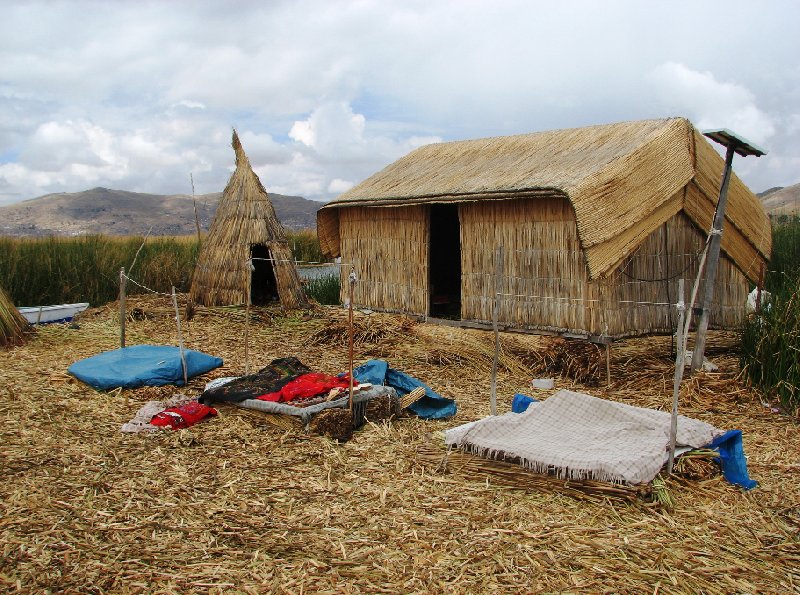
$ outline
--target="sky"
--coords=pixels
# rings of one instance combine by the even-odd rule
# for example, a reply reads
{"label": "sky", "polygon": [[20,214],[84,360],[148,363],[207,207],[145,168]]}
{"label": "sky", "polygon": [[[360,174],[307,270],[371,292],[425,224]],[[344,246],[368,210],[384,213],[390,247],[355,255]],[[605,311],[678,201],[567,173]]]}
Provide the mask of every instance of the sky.
{"label": "sky", "polygon": [[197,194],[222,191],[235,164],[229,138],[235,127],[253,166],[268,191],[328,201],[415,148],[427,143],[523,133],[640,119],[685,116],[701,129],[727,127],[769,151],[766,157],[735,158],[734,170],[756,192],[800,182],[800,2],[794,0],[761,2],[729,0],[650,2],[614,0],[593,1],[441,0],[290,0],[41,2],[0,0],[0,206],[54,192],[75,192],[99,186],[155,194],[192,193],[191,174]]}

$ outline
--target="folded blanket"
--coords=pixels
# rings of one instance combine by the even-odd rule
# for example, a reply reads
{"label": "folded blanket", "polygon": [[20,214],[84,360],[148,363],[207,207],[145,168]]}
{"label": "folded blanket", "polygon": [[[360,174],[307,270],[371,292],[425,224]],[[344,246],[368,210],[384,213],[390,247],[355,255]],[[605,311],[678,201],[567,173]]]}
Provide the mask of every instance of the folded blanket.
{"label": "folded blanket", "polygon": [[[669,413],[631,406],[567,390],[562,390],[542,402],[531,402],[526,411],[487,418],[446,431],[445,440],[448,445],[458,446],[482,456],[507,460],[518,460],[521,465],[540,473],[554,473],[559,477],[571,479],[590,479],[629,484],[648,483],[656,476],[668,458],[669,436],[671,417]],[[678,415],[677,446],[702,447],[724,432],[706,423]]]}

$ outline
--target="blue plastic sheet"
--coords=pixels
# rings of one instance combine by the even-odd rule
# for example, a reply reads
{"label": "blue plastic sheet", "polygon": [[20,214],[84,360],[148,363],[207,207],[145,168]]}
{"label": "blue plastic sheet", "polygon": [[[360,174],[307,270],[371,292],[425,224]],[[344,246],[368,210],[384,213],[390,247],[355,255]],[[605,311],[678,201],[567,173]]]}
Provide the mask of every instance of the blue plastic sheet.
{"label": "blue plastic sheet", "polygon": [[426,419],[444,419],[454,416],[458,410],[455,401],[444,397],[433,391],[430,387],[419,380],[401,371],[389,367],[388,362],[381,360],[370,360],[353,370],[353,377],[359,382],[390,386],[394,388],[400,396],[404,395],[419,387],[423,387],[426,395],[408,407],[419,417]]}
{"label": "blue plastic sheet", "polygon": [[[72,363],[67,372],[98,390],[106,390],[120,387],[127,388],[134,388],[142,386],[183,385],[183,371],[179,348],[172,346],[137,345],[106,352]],[[192,350],[184,350],[188,379],[223,365],[223,359]]]}
{"label": "blue plastic sheet", "polygon": [[752,489],[758,485],[757,482],[749,478],[747,467],[746,458],[744,454],[741,430],[730,430],[713,441],[707,448],[719,450],[720,455],[719,460],[722,470],[723,476],[729,483],[743,487],[746,491]]}
{"label": "blue plastic sheet", "polygon": [[512,403],[512,413],[521,413],[527,410],[530,404],[534,402],[538,402],[538,400],[532,397],[519,393],[514,395]]}

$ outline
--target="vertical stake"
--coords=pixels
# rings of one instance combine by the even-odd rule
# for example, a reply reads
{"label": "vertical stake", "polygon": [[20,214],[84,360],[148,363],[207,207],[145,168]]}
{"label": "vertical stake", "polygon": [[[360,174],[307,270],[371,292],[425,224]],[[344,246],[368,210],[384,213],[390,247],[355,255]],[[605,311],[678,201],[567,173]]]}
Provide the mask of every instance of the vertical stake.
{"label": "vertical stake", "polygon": [[491,416],[497,415],[496,391],[497,379],[497,372],[499,361],[499,346],[500,348],[498,322],[499,314],[500,296],[502,285],[501,277],[502,271],[503,247],[499,246],[496,251],[495,266],[494,300],[493,307],[493,327],[495,343],[494,354],[491,376],[490,409]]}
{"label": "vertical stake", "polygon": [[249,375],[249,338],[250,316],[250,311],[252,300],[252,276],[254,269],[252,258],[246,261],[247,267],[247,287],[246,304],[245,327],[245,375]]}
{"label": "vertical stake", "polygon": [[677,423],[679,392],[680,386],[683,376],[685,364],[685,344],[683,335],[684,331],[683,325],[686,308],[684,301],[684,278],[678,278],[678,300],[677,307],[679,318],[677,328],[677,351],[674,376],[673,397],[670,431],[669,453],[666,473],[669,475],[672,471],[674,460],[677,429]]}
{"label": "vertical stake", "polygon": [[172,302],[174,307],[178,338],[180,355],[181,359],[183,372],[184,386],[188,383],[187,367],[184,347],[181,329],[180,318],[177,300],[175,287],[172,285]]}
{"label": "vertical stake", "polygon": [[759,314],[761,309],[762,293],[764,282],[765,270],[765,266],[763,260],[760,267],[759,278],[757,288],[755,308],[755,313]]}
{"label": "vertical stake", "polygon": [[353,348],[353,337],[354,333],[353,326],[353,311],[354,289],[357,279],[354,266],[352,266],[348,279],[349,287],[348,320],[348,351],[349,373],[349,408],[352,413],[353,409],[353,390],[354,386],[353,371],[353,361],[354,357]]}
{"label": "vertical stake", "polygon": [[126,282],[127,278],[125,274],[125,268],[121,267],[119,275],[120,280],[119,301],[120,331],[120,347],[124,349],[126,341],[126,331],[125,327],[126,321]]}

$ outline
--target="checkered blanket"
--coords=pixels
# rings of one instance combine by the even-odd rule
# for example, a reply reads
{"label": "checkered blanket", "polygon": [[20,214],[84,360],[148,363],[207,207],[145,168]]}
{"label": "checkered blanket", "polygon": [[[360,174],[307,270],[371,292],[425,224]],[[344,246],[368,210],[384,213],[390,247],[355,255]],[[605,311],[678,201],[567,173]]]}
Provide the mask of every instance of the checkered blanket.
{"label": "checkered blanket", "polygon": [[[491,417],[454,428],[445,432],[445,443],[490,458],[517,461],[525,467],[540,473],[553,473],[565,479],[588,479],[629,484],[650,483],[668,459],[670,413],[622,404],[567,390],[561,390],[543,402],[533,402],[525,412]],[[697,448],[707,445],[724,432],[706,423],[679,415],[676,445]]]}

